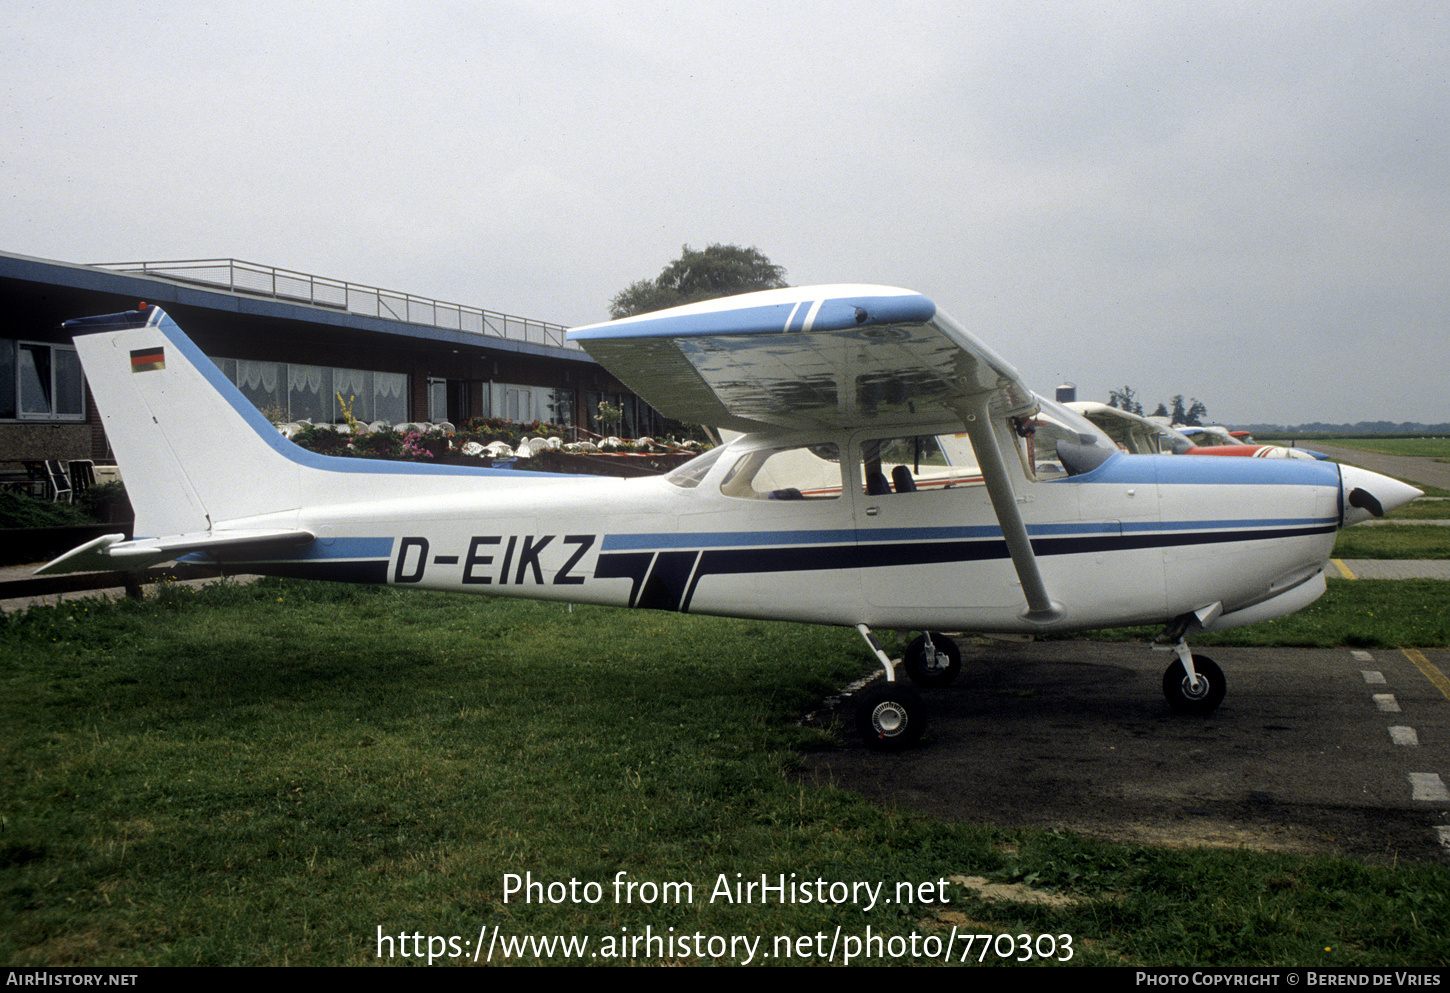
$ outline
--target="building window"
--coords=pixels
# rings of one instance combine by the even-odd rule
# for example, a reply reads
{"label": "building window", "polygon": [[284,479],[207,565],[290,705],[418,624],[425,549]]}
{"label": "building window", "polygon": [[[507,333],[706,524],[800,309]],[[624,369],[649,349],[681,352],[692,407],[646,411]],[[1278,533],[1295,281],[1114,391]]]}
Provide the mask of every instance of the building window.
{"label": "building window", "polygon": [[392,425],[408,421],[407,399],[408,379],[407,374],[275,362],[222,359],[216,361],[224,375],[236,385],[253,404],[273,418],[331,423],[340,422],[343,418],[339,394],[357,420],[365,422],[384,421]]}
{"label": "building window", "polygon": [[573,424],[573,389],[535,386],[498,382],[484,383],[483,397],[486,408],[482,416],[500,418],[518,424],[528,424],[535,421],[567,427]]}
{"label": "building window", "polygon": [[428,421],[435,423],[449,420],[448,408],[449,390],[449,381],[441,378],[429,378],[427,387],[428,399],[428,408],[427,417]]}
{"label": "building window", "polygon": [[[664,422],[661,415],[639,398],[631,394],[590,391],[586,395],[586,412],[588,416],[588,430],[602,436],[613,435],[626,438],[652,436],[664,433]],[[615,423],[607,422],[600,417],[600,403],[607,403],[608,409],[619,411],[619,419]]]}
{"label": "building window", "polygon": [[82,421],[85,417],[83,376],[77,353],[72,346],[5,340],[0,342],[0,419]]}

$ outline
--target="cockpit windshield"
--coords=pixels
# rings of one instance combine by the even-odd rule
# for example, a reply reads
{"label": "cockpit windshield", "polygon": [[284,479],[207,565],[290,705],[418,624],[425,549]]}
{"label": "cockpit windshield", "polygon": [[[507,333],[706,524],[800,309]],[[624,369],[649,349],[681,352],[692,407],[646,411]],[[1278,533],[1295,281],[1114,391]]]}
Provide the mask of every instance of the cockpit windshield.
{"label": "cockpit windshield", "polygon": [[686,488],[693,488],[699,485],[700,481],[705,477],[728,446],[718,446],[686,462],[666,475],[666,480],[677,487]]}
{"label": "cockpit windshield", "polygon": [[[1060,478],[1086,471],[1084,464],[1098,464],[1109,455],[1118,451],[1116,443],[1101,429],[1080,414],[1054,401],[1039,396],[1039,409],[1035,416],[1015,420],[1013,424],[1019,439],[1019,449],[1025,467],[1032,478],[1041,479]],[[1064,453],[1070,453],[1085,447],[1096,455],[1085,462],[1070,455],[1064,462]]]}
{"label": "cockpit windshield", "polygon": [[1098,444],[1110,448],[1115,447],[1115,443],[1104,431],[1085,417],[1058,402],[1039,396],[1040,408],[1040,417],[1044,415],[1067,432],[1074,434],[1087,436],[1072,439],[1084,444]]}

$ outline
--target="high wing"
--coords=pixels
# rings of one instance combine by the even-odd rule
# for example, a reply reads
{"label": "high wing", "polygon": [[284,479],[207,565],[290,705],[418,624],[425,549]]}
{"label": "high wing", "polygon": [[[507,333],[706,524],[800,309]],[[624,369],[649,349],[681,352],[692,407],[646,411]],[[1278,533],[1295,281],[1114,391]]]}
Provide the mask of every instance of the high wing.
{"label": "high wing", "polygon": [[1030,414],[1037,402],[1015,369],[920,294],[907,290],[874,285],[834,285],[780,289],[714,300],[576,329],[568,334],[617,377],[664,414],[675,419],[748,432],[816,427],[851,427],[877,423],[926,424],[958,416],[963,407],[988,403],[994,417]]}
{"label": "high wing", "polygon": [[956,418],[966,429],[1027,600],[1029,618],[1046,621],[1061,616],[1061,606],[1051,600],[1038,568],[992,421],[1033,414],[1039,402],[1014,368],[919,293],[894,287],[850,284],[779,289],[713,300],[572,330],[569,335],[612,373],[668,417],[749,432],[884,425],[923,426]]}

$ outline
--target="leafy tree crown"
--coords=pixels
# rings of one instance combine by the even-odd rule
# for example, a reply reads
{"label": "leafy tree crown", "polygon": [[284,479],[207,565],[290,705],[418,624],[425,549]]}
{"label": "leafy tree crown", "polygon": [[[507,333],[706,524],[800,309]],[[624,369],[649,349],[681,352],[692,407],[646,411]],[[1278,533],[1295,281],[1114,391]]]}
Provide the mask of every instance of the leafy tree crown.
{"label": "leafy tree crown", "polygon": [[679,258],[667,265],[656,278],[636,281],[617,294],[611,301],[610,316],[615,319],[700,301],[790,285],[784,280],[785,270],[756,249],[730,245],[712,244],[700,252],[685,245]]}

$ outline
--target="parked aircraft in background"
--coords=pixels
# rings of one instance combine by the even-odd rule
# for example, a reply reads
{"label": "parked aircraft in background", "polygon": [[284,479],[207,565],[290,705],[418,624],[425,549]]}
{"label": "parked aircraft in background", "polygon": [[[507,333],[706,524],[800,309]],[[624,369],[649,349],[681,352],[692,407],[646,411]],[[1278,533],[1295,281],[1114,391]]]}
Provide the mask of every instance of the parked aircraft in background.
{"label": "parked aircraft in background", "polygon": [[1327,460],[1328,455],[1309,449],[1255,443],[1248,432],[1230,432],[1219,426],[1177,426],[1173,429],[1193,443],[1192,454],[1223,455],[1245,455],[1262,458],[1293,458]]}
{"label": "parked aircraft in background", "polygon": [[1110,436],[1121,449],[1134,454],[1186,454],[1266,458],[1325,459],[1324,454],[1305,449],[1240,442],[1221,428],[1172,427],[1160,421],[1097,402],[1076,401],[1066,405],[1081,414]]}
{"label": "parked aircraft in background", "polygon": [[42,572],[143,566],[181,556],[209,558],[240,571],[544,599],[852,626],[869,644],[887,677],[860,702],[857,726],[872,747],[898,749],[917,739],[925,722],[921,697],[901,679],[873,632],[881,628],[918,630],[902,666],[915,683],[937,686],[957,676],[961,657],[944,631],[1046,633],[1119,625],[1160,624],[1176,658],[1163,677],[1167,702],[1183,712],[1211,712],[1225,695],[1220,667],[1187,647],[1188,635],[1273,618],[1303,607],[1321,594],[1335,530],[1412,500],[1419,491],[1373,472],[1316,461],[1127,456],[1087,420],[1030,392],[1014,368],[920,294],[885,286],[845,285],[783,289],[707,302],[574,330],[570,336],[666,416],[745,432],[661,478],[617,479],[324,457],[300,449],[281,436],[161,310],[155,308],[68,323],[137,513],[134,539],[115,534],[87,543],[43,567]]}
{"label": "parked aircraft in background", "polygon": [[1191,425],[1175,424],[1174,429],[1194,440],[1199,447],[1231,446],[1245,444],[1236,438],[1225,428],[1218,426]]}
{"label": "parked aircraft in background", "polygon": [[1187,451],[1195,446],[1187,438],[1167,425],[1104,403],[1088,401],[1073,401],[1066,404],[1068,408],[1080,414],[1109,436],[1116,446],[1131,454],[1159,455]]}

